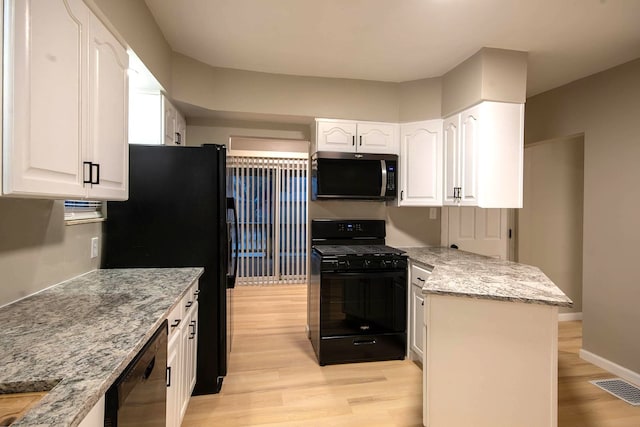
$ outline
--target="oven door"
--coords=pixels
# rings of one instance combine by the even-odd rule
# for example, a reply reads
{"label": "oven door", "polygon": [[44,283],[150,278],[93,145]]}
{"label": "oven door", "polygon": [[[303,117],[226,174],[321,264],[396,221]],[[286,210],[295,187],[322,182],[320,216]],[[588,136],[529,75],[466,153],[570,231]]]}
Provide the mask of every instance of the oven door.
{"label": "oven door", "polygon": [[374,335],[406,332],[407,307],[406,270],[378,271],[368,271],[350,272],[323,272],[321,276],[320,330],[322,337],[354,336],[363,335]]}

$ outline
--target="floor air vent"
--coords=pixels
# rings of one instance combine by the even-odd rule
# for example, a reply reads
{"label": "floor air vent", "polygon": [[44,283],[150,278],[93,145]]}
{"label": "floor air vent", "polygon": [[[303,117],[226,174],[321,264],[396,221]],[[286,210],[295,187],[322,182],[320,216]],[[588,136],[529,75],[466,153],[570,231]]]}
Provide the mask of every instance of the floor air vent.
{"label": "floor air vent", "polygon": [[611,394],[634,406],[640,406],[640,388],[637,387],[621,379],[615,378],[613,379],[595,380],[590,382]]}

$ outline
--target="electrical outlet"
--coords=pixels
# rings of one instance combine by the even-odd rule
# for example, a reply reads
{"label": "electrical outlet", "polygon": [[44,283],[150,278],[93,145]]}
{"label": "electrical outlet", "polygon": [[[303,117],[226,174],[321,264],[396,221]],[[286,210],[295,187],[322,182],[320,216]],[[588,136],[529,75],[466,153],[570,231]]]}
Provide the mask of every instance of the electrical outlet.
{"label": "electrical outlet", "polygon": [[429,211],[429,219],[433,220],[437,219],[437,208],[433,208],[432,206]]}
{"label": "electrical outlet", "polygon": [[95,258],[98,257],[99,253],[99,237],[93,237],[91,240],[91,258]]}

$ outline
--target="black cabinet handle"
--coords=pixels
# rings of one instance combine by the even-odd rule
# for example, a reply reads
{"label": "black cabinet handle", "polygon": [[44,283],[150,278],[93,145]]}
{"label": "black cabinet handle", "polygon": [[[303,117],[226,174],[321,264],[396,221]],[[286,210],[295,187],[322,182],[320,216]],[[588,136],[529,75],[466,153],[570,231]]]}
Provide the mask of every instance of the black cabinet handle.
{"label": "black cabinet handle", "polygon": [[[91,184],[92,182],[92,163],[84,160],[83,165],[83,184]],[[88,174],[88,178],[87,180],[87,176]]]}
{"label": "black cabinet handle", "polygon": [[450,248],[454,249],[458,249],[458,246],[456,244],[452,244],[451,246],[450,244]]}
{"label": "black cabinet handle", "polygon": [[355,146],[355,135],[353,135],[352,138],[352,146]]}
{"label": "black cabinet handle", "polygon": [[169,387],[171,386],[171,366],[169,366],[166,368],[167,378],[166,386]]}
{"label": "black cabinet handle", "polygon": [[422,282],[426,282],[424,281],[426,280],[420,277],[416,277],[416,279]]}
{"label": "black cabinet handle", "polygon": [[359,138],[359,145],[362,146],[362,135],[360,135]]}
{"label": "black cabinet handle", "polygon": [[400,198],[401,202],[403,200],[403,196],[404,190],[401,190]]}
{"label": "black cabinet handle", "polygon": [[192,327],[193,329],[188,339],[194,339],[194,338],[196,334],[196,321],[194,320],[190,322],[189,327]]}
{"label": "black cabinet handle", "polygon": [[425,300],[421,301],[421,305],[424,306],[424,301]]}
{"label": "black cabinet handle", "polygon": [[178,132],[175,133],[176,137],[175,143],[178,145],[181,145],[182,143],[182,135]]}
{"label": "black cabinet handle", "polygon": [[172,328],[178,327],[179,323],[180,325],[181,319],[177,319],[169,326]]}
{"label": "black cabinet handle", "polygon": [[[91,179],[91,184],[100,184],[100,165],[98,164],[92,163],[91,165],[92,171],[90,179]],[[93,178],[93,167],[95,167],[96,173],[95,178],[96,178],[94,182]]]}
{"label": "black cabinet handle", "polygon": [[185,306],[186,308],[190,308],[193,304],[193,301],[188,301]]}

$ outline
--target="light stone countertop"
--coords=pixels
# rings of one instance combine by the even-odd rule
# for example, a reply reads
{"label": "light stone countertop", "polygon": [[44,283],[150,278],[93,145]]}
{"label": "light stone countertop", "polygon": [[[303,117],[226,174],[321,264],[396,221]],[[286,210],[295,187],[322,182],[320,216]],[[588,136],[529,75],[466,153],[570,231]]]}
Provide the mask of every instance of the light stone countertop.
{"label": "light stone countertop", "polygon": [[4,307],[0,308],[0,323],[2,327],[0,334],[0,393],[52,390],[13,426],[73,426],[78,425],[159,327],[189,288],[203,273],[203,268],[153,268],[149,269],[127,269],[97,270],[67,281]]}
{"label": "light stone countertop", "polygon": [[479,255],[464,251],[440,247],[413,247],[411,248],[399,248],[405,251],[410,260],[431,270],[431,274],[426,280],[422,290],[424,294],[434,294],[537,304],[565,307],[571,307],[573,303],[539,268],[532,266]]}

